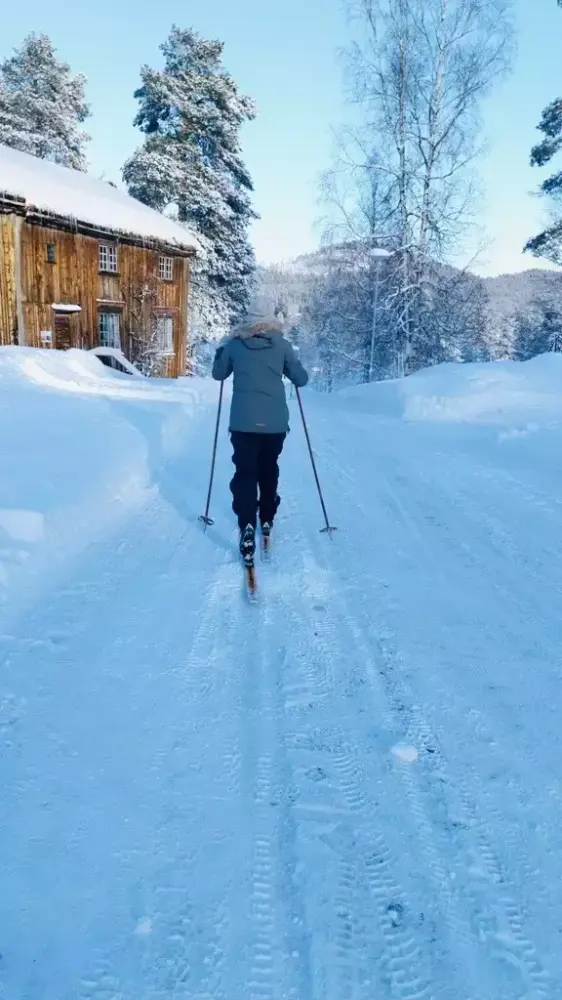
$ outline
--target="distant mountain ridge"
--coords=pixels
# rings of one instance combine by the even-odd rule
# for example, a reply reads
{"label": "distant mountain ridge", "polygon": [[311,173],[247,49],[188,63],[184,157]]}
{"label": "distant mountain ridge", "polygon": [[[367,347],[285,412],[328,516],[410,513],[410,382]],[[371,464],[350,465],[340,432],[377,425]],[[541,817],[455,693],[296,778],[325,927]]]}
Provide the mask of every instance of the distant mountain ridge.
{"label": "distant mountain ridge", "polygon": [[[482,277],[472,273],[469,277],[485,291],[487,300],[486,310],[488,318],[490,341],[501,340],[508,328],[512,327],[517,315],[526,312],[538,301],[547,306],[556,306],[562,309],[562,270],[546,270],[530,267],[528,270],[491,277]],[[282,299],[286,299],[290,314],[299,313],[311,281],[324,273],[340,252],[344,260],[349,247],[323,249],[299,256],[291,260],[258,268],[258,284],[263,294],[274,296],[277,287]],[[455,269],[444,265],[444,270],[454,273]]]}
{"label": "distant mountain ridge", "polygon": [[480,278],[489,296],[490,310],[500,315],[512,314],[523,311],[535,300],[542,299],[558,303],[562,302],[562,271],[549,271],[536,268],[532,268],[521,272],[509,273],[494,277]]}

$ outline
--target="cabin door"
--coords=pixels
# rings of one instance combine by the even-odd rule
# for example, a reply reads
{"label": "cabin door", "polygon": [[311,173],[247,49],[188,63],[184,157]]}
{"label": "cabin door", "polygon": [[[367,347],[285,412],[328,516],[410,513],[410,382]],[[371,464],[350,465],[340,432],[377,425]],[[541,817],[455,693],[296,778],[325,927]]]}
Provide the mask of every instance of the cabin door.
{"label": "cabin door", "polygon": [[71,315],[68,313],[54,313],[54,326],[55,338],[54,347],[59,350],[66,350],[70,349],[72,345],[71,322]]}

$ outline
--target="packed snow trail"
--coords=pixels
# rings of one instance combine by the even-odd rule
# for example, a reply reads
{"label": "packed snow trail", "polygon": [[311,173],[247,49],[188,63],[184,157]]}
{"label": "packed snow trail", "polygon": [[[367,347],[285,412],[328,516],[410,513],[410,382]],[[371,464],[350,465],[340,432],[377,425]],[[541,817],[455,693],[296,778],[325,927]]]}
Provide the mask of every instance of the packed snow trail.
{"label": "packed snow trail", "polygon": [[[196,519],[205,497],[216,388],[199,384],[195,409],[191,389],[132,389],[118,379],[88,398],[82,380],[74,392],[17,385],[23,415],[35,399],[99,433],[110,427],[127,448],[126,485],[93,494],[98,516],[90,537],[77,531],[54,567],[38,553],[7,577],[1,633],[0,742],[1,786],[0,1000],[476,1000],[554,1000],[562,995],[561,733],[562,685],[560,674],[562,558],[560,427],[513,423],[510,432],[485,424],[415,423],[354,408],[350,400],[304,398],[330,515],[340,529],[332,541],[319,533],[322,519],[296,408],[282,463],[282,497],[271,565],[259,564],[259,606],[245,603],[229,500],[230,452],[223,428],[212,509],[216,524],[204,534]],[[2,486],[6,508],[17,506],[8,485]],[[60,532],[63,518],[55,516],[46,534]],[[18,504],[33,483],[19,486]],[[103,461],[113,456],[104,436]]]}

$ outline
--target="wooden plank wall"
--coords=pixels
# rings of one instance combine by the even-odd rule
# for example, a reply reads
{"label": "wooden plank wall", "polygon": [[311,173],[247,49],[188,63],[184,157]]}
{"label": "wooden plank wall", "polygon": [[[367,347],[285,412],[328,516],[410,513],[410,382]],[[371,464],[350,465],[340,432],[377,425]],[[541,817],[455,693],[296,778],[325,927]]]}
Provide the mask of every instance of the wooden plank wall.
{"label": "wooden plank wall", "polygon": [[[132,359],[134,343],[133,336],[142,328],[149,333],[151,326],[151,318],[154,313],[172,316],[176,357],[165,359],[164,376],[173,377],[184,373],[183,360],[183,350],[178,351],[177,346],[180,339],[180,332],[186,328],[187,318],[187,301],[184,290],[187,261],[183,258],[174,258],[172,281],[162,281],[158,279],[159,254],[142,248],[120,245],[118,249],[118,276],[100,275],[100,298],[124,302],[121,324],[123,350]],[[144,288],[149,292],[143,303],[139,292]]]}
{"label": "wooden plank wall", "polygon": [[0,215],[0,345],[10,345],[15,342],[16,325],[15,258],[15,215]]}
{"label": "wooden plank wall", "polygon": [[182,263],[183,267],[183,275],[181,278],[181,298],[179,319],[175,333],[175,347],[178,366],[177,375],[192,374],[187,369],[186,359],[191,355],[188,349],[189,329],[188,323],[189,307],[190,283],[190,263],[189,259],[184,259]]}
{"label": "wooden plank wall", "polygon": [[[153,312],[173,316],[176,355],[166,361],[166,375],[173,377],[184,373],[185,353],[184,342],[187,329],[187,284],[189,280],[189,261],[182,257],[174,257],[173,281],[158,280],[158,265],[159,253],[147,248],[117,244],[117,274],[100,274],[98,268],[99,240],[80,234],[23,223],[21,237],[21,265],[23,309],[26,345],[41,347],[41,330],[52,330],[54,335],[53,303],[75,304],[81,306],[81,312],[73,317],[73,346],[88,349],[98,344],[98,312],[101,308],[120,312],[121,345],[125,355],[133,360],[134,341],[133,334],[150,330],[150,322]],[[47,244],[55,246],[55,263],[48,263]],[[143,301],[140,291],[144,286],[151,292]],[[0,336],[4,335],[2,322]]]}
{"label": "wooden plank wall", "polygon": [[[22,228],[21,241],[21,263],[22,291],[26,345],[41,348],[40,330],[50,330],[54,333],[53,302],[80,305],[82,310],[74,324],[76,341],[72,346],[87,349],[97,344],[97,245],[95,240],[72,233],[24,223]],[[49,263],[47,257],[47,244],[55,245],[55,263]]]}

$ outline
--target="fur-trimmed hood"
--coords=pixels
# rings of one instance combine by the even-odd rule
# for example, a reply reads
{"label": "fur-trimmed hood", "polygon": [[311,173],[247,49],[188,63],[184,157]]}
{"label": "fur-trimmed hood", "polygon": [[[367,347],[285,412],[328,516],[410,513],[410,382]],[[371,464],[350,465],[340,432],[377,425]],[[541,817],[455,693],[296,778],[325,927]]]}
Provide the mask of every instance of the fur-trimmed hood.
{"label": "fur-trimmed hood", "polygon": [[249,324],[241,325],[233,331],[233,337],[242,340],[248,340],[257,337],[263,337],[280,336],[284,333],[282,324],[275,321],[261,321]]}
{"label": "fur-trimmed hood", "polygon": [[254,307],[249,309],[244,318],[233,330],[231,336],[236,339],[246,340],[250,340],[256,337],[263,337],[268,338],[278,335],[282,335],[284,331],[284,325],[274,311],[267,308]]}
{"label": "fur-trimmed hood", "polygon": [[229,430],[255,434],[286,434],[289,426],[289,414],[283,380],[284,376],[300,388],[307,384],[308,376],[291,344],[283,337],[283,324],[274,316],[257,310],[248,313],[223,345],[217,348],[212,371],[213,379],[223,381],[233,375],[233,388]]}

